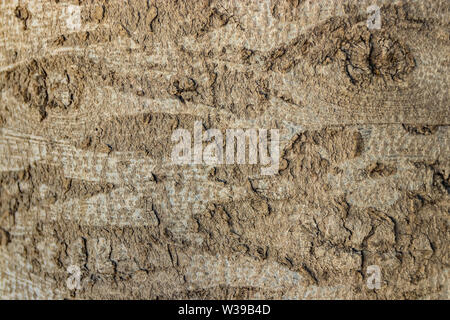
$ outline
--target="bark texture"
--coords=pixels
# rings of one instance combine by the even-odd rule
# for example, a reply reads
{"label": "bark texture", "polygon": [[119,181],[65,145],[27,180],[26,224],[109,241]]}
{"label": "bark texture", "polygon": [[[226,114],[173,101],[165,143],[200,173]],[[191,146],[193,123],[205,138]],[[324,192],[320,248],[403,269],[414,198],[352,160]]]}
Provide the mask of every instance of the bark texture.
{"label": "bark texture", "polygon": [[[0,0],[0,299],[122,298],[297,299],[448,299],[450,159],[449,122],[450,4],[448,0],[406,1],[374,1],[381,8],[381,29],[368,29],[366,9],[372,1],[324,0],[228,0],[176,1],[172,0],[52,1]],[[173,165],[171,133],[177,128],[194,129],[194,121],[201,121],[206,129],[255,128],[280,129],[280,168],[277,175],[262,176],[258,165]],[[367,267],[375,265],[381,269],[381,289],[369,289]],[[67,281],[78,277],[69,266],[79,268],[79,286],[72,288]]]}

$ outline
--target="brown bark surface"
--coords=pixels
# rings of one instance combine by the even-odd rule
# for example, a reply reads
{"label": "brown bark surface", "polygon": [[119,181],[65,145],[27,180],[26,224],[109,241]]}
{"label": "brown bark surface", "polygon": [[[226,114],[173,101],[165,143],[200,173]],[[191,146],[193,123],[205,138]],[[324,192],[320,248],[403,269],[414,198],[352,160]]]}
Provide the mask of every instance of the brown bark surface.
{"label": "brown bark surface", "polygon": [[[450,4],[448,0],[406,1],[291,0],[115,1],[0,0],[0,299],[122,298],[295,299],[448,299],[450,159],[449,124]],[[171,160],[172,132],[179,127],[192,131],[195,121],[201,121],[206,129],[255,128],[280,129],[280,171],[274,176],[261,175],[259,165],[175,165]],[[376,2],[381,9],[381,29],[369,29],[367,7]],[[375,265],[381,269],[381,289],[369,289],[367,267]],[[79,286],[71,290],[67,283],[69,266],[80,268]]]}

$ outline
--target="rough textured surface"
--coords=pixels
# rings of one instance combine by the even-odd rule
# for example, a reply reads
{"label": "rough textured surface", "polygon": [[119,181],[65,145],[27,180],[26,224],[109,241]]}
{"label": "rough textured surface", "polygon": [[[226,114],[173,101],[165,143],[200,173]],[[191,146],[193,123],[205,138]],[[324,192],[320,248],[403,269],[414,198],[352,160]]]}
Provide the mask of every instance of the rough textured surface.
{"label": "rough textured surface", "polygon": [[[381,7],[382,29],[370,30],[366,27],[368,1],[314,0],[176,1],[172,0],[58,1],[0,0],[0,298],[166,298],[189,298],[232,299],[253,298],[448,299],[450,159],[449,125],[450,5],[448,0],[406,1],[374,1]],[[170,161],[171,134],[177,127],[192,130],[195,121],[202,121],[206,128],[279,128],[282,137],[279,174],[261,177],[258,165],[175,165]],[[372,264],[381,267],[381,289],[368,289],[366,268]],[[75,31],[67,22],[68,5],[80,5],[81,27]],[[80,266],[80,287],[71,291],[67,286],[68,266]]]}

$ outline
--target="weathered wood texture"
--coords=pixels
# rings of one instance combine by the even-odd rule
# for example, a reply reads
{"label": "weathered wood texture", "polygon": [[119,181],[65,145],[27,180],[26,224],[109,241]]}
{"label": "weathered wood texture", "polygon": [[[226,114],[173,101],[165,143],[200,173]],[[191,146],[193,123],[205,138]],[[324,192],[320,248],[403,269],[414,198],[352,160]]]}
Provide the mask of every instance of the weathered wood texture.
{"label": "weathered wood texture", "polygon": [[[449,128],[450,2],[446,0],[408,1],[376,1],[381,9],[381,30],[368,30],[366,9],[373,1],[230,0],[226,1],[50,1],[0,0],[0,298],[296,298],[410,298],[448,298],[449,238]],[[195,121],[202,121],[206,128],[279,128],[281,135],[280,173],[273,176],[261,176],[258,165],[173,165],[171,134],[177,127],[192,130]],[[373,291],[367,287],[367,266],[376,265],[381,268],[381,288]],[[79,266],[81,273],[79,289],[67,288],[68,266]]]}

